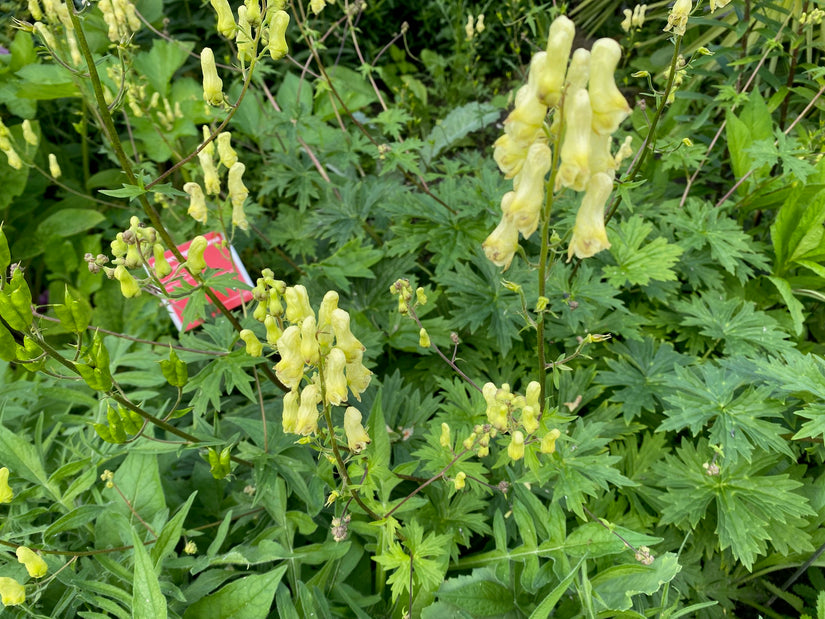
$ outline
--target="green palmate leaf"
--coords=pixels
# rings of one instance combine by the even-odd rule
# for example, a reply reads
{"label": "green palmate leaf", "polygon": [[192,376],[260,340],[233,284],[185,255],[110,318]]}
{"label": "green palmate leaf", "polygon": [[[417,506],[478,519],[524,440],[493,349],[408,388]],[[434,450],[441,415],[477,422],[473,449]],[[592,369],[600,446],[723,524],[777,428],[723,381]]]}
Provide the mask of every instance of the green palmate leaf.
{"label": "green palmate leaf", "polygon": [[184,619],[264,619],[268,617],[278,584],[286,571],[288,566],[284,565],[263,574],[245,576],[223,587],[215,593],[205,597],[188,607],[183,615]]}
{"label": "green palmate leaf", "polygon": [[161,591],[155,567],[142,541],[133,528],[132,533],[135,560],[133,582],[132,609],[133,617],[141,617],[163,619],[167,618],[167,607],[166,600]]}
{"label": "green palmate leaf", "polygon": [[671,407],[664,410],[668,418],[661,425],[657,431],[690,429],[695,437],[706,425],[710,425],[709,438],[713,444],[721,445],[728,461],[735,462],[740,456],[750,461],[756,447],[768,452],[776,451],[793,458],[793,453],[786,440],[780,436],[786,431],[785,426],[765,420],[780,418],[784,409],[784,404],[768,397],[771,391],[769,387],[753,388],[745,378],[737,376],[728,370],[713,363],[705,363],[695,368],[676,367],[674,375],[667,379],[673,394],[664,397]]}
{"label": "green palmate leaf", "polygon": [[653,224],[638,216],[634,216],[620,223],[611,238],[612,244],[610,251],[618,264],[605,266],[603,270],[608,282],[618,288],[627,282],[631,285],[646,285],[653,281],[676,281],[676,275],[672,268],[683,251],[681,247],[668,243],[665,238],[659,237],[642,246],[653,229]]}
{"label": "green palmate leaf", "polygon": [[614,342],[609,345],[610,351],[619,358],[606,358],[610,371],[600,371],[596,376],[595,383],[616,388],[611,397],[612,401],[621,403],[623,416],[626,421],[630,421],[642,411],[654,411],[665,395],[671,392],[666,379],[673,374],[675,365],[687,365],[691,358],[676,352],[669,343],[657,343],[653,338],[646,338],[641,341]]}
{"label": "green palmate leaf", "polygon": [[672,581],[681,569],[676,554],[666,552],[663,556],[656,557],[651,565],[632,564],[610,567],[596,574],[591,580],[596,600],[596,608],[613,611],[622,611],[630,609],[633,603],[633,595],[652,595],[661,589],[663,585]]}
{"label": "green palmate leaf", "polygon": [[146,77],[153,89],[162,95],[166,95],[173,75],[184,63],[189,58],[189,54],[195,43],[176,40],[171,42],[156,37],[152,44],[152,49],[148,52],[141,52],[135,55],[133,62],[140,74]]}
{"label": "green palmate leaf", "polygon": [[804,529],[807,524],[805,517],[815,515],[806,498],[795,492],[802,484],[786,475],[761,475],[762,471],[774,465],[776,457],[763,457],[753,467],[742,458],[735,464],[729,464],[723,458],[713,464],[719,468],[718,474],[708,467],[712,461],[712,452],[704,439],[695,446],[684,439],[675,456],[666,456],[665,461],[658,467],[659,483],[666,491],[662,501],[662,523],[694,528],[704,516],[709,506],[716,504],[716,531],[719,537],[719,546],[722,550],[730,548],[734,556],[750,569],[757,555],[766,553],[768,540],[784,553],[789,548],[799,551],[811,549],[810,536]]}
{"label": "green palmate leaf", "polygon": [[380,260],[384,255],[382,251],[374,248],[356,237],[343,245],[331,256],[321,261],[307,267],[308,273],[316,277],[321,276],[326,276],[340,288],[349,292],[351,278],[362,278],[375,279],[375,274],[369,268]]}
{"label": "green palmate leaf", "polygon": [[776,320],[764,312],[755,309],[755,303],[708,293],[692,297],[690,301],[679,301],[674,303],[674,308],[683,313],[681,325],[698,327],[701,334],[713,340],[723,342],[725,350],[728,354],[747,353],[761,349],[773,353],[787,351],[791,349],[787,334],[781,330]]}

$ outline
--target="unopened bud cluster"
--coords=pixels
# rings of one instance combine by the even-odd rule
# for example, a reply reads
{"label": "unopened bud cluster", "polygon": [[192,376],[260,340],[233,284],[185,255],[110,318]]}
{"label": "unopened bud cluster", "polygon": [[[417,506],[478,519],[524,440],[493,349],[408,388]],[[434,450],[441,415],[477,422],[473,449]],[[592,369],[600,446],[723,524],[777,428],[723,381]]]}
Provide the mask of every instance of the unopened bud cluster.
{"label": "unopened bud cluster", "polygon": [[[202,126],[205,144],[197,154],[203,176],[203,189],[198,182],[186,182],[182,188],[190,197],[188,214],[198,222],[205,224],[208,219],[208,211],[206,195],[219,196],[221,192],[221,182],[218,170],[219,166],[227,170],[227,187],[229,201],[232,207],[232,225],[245,231],[249,229],[249,223],[244,212],[244,205],[249,193],[243,181],[243,175],[246,169],[244,164],[238,161],[237,152],[231,147],[231,132],[220,132],[214,141],[210,141],[211,133],[207,126]],[[215,163],[215,143],[217,143],[218,164]]]}
{"label": "unopened bud cluster", "polygon": [[[237,52],[237,57],[243,67],[248,67],[257,59],[259,52],[259,45],[268,52],[273,60],[279,60],[287,54],[288,48],[285,37],[290,17],[284,10],[285,0],[278,0],[265,4],[266,12],[262,13],[260,0],[247,0],[237,9],[237,21],[228,0],[209,0],[217,16],[217,30],[225,38],[234,39]],[[207,46],[200,52],[203,77],[204,100],[211,105],[219,106],[223,104],[222,81],[218,75],[213,50]]]}
{"label": "unopened bud cluster", "polygon": [[134,4],[128,0],[99,0],[98,6],[103,15],[104,20],[108,28],[107,36],[112,43],[117,43],[125,41],[135,32],[140,29],[141,23],[137,16],[136,10]]}
{"label": "unopened bud cluster", "polygon": [[[283,281],[275,279],[272,270],[265,269],[252,292],[258,304],[252,316],[265,326],[267,343],[278,350],[280,359],[274,368],[276,376],[290,391],[284,396],[282,422],[284,432],[308,436],[318,432],[319,405],[344,405],[350,393],[357,401],[370,382],[372,374],[363,364],[364,345],[350,332],[350,314],[338,306],[339,295],[334,291],[327,292],[318,309],[317,315],[311,306],[306,289],[303,285],[287,286]],[[353,407],[347,407],[344,418],[344,428],[350,450],[356,453],[362,450],[370,440],[361,423],[361,413]],[[241,334],[250,355],[257,356],[262,355],[262,345],[250,330]]]}
{"label": "unopened bud cluster", "polygon": [[[498,226],[483,243],[483,250],[493,263],[507,270],[517,250],[519,233],[527,240],[538,228],[545,199],[545,178],[554,163],[548,139],[561,137],[560,164],[556,172],[554,192],[564,188],[586,192],[577,216],[567,257],[585,258],[610,247],[604,225],[604,210],[621,157],[612,155],[612,135],[630,112],[629,105],[615,84],[614,73],[621,56],[621,49],[617,41],[607,38],[597,40],[590,51],[578,49],[570,56],[576,27],[568,18],[560,16],[551,24],[546,49],[535,54],[531,60],[527,83],[516,93],[515,106],[505,121],[505,132],[495,143],[494,157],[505,177],[513,179],[513,191],[506,193],[501,200],[502,218]],[[553,112],[553,123],[548,127],[545,123],[548,112]],[[621,150],[623,156],[629,145]]]}
{"label": "unopened bud cluster", "polygon": [[96,273],[103,270],[109,279],[116,279],[120,284],[121,292],[126,299],[138,296],[141,292],[140,282],[130,273],[132,269],[149,267],[149,258],[154,257],[154,273],[161,280],[171,273],[172,269],[165,257],[165,249],[159,241],[156,230],[141,223],[138,217],[133,216],[130,220],[130,227],[123,232],[118,233],[110,245],[113,267],[104,266],[111,261],[103,254],[96,256],[86,253],[85,260],[91,272]]}

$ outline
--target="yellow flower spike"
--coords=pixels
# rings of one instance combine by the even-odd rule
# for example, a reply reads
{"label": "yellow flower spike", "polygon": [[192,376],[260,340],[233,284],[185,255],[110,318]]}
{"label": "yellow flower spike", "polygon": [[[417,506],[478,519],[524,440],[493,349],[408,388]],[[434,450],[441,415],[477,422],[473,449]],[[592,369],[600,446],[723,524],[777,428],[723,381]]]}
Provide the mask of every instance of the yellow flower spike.
{"label": "yellow flower spike", "polygon": [[[545,53],[540,52],[534,56],[535,63],[531,62],[530,74],[529,78],[535,84],[539,101],[549,107],[555,106],[560,100],[565,75],[575,33],[575,25],[570,19],[564,16],[559,16],[552,23],[549,30]],[[538,55],[539,61],[535,60]]]}
{"label": "yellow flower spike", "polygon": [[190,197],[190,203],[187,212],[194,220],[203,224],[207,223],[208,211],[203,191],[198,183],[194,182],[188,182],[184,184],[183,189]]}
{"label": "yellow flower spike", "polygon": [[347,358],[347,363],[359,362],[365,349],[364,345],[353,335],[350,329],[350,317],[349,313],[342,309],[336,308],[331,315],[331,323],[336,342],[336,346],[344,352]]}
{"label": "yellow flower spike", "polygon": [[486,257],[498,267],[502,267],[506,271],[509,267],[518,248],[518,230],[513,222],[507,216],[503,216],[499,224],[487,238],[482,245]]}
{"label": "yellow flower spike", "polygon": [[222,104],[224,99],[222,89],[222,81],[218,75],[213,52],[210,47],[204,47],[201,53],[201,64],[203,76],[203,97],[206,102],[214,106],[218,106]]}
{"label": "yellow flower spike", "polygon": [[451,436],[451,431],[450,426],[446,423],[441,423],[441,432],[439,440],[439,445],[445,448],[450,449],[452,445]]}
{"label": "yellow flower spike", "polygon": [[611,248],[607,236],[604,221],[604,208],[613,186],[613,181],[607,174],[599,173],[592,176],[576,217],[572,238],[568,250],[568,263],[574,254],[581,259],[591,257],[602,250]]}
{"label": "yellow flower spike", "polygon": [[341,405],[347,398],[347,380],[345,375],[346,361],[346,356],[339,348],[332,348],[327,355],[325,360],[324,373],[325,395],[327,403],[334,405]]}
{"label": "yellow flower spike", "polygon": [[280,328],[274,316],[266,315],[263,320],[266,331],[266,335],[267,343],[272,346],[275,346],[282,335],[283,332]]}
{"label": "yellow flower spike", "polygon": [[668,16],[668,22],[663,30],[668,33],[672,30],[675,35],[680,36],[684,36],[689,16],[692,10],[692,4],[691,0],[676,0]]}
{"label": "yellow flower spike", "polygon": [[511,460],[518,461],[524,457],[524,436],[521,431],[515,431],[512,435],[510,444],[509,442],[507,453]]}
{"label": "yellow flower spike", "polygon": [[284,57],[288,52],[288,46],[285,36],[290,19],[289,14],[282,10],[278,10],[273,12],[269,22],[269,39],[268,48],[270,55],[273,60],[278,60]]}
{"label": "yellow flower spike", "polygon": [[585,189],[589,175],[590,138],[592,114],[588,90],[578,90],[571,98],[566,100],[564,110],[565,134],[560,153],[562,161],[557,173],[555,189],[558,191],[561,187],[567,187],[579,192]]}
{"label": "yellow flower spike", "polygon": [[0,577],[0,600],[4,606],[13,606],[21,604],[26,600],[25,587],[15,580],[8,577]]}
{"label": "yellow flower spike", "polygon": [[285,433],[296,433],[296,425],[298,417],[299,403],[299,391],[293,390],[283,396],[282,415],[282,428]]}
{"label": "yellow flower spike", "polygon": [[220,180],[214,163],[211,155],[206,152],[206,150],[203,150],[197,154],[204,176],[204,185],[205,193],[209,195],[219,195],[221,190]]}
{"label": "yellow flower spike", "polygon": [[308,298],[308,294],[305,287],[301,285],[297,285],[293,287],[287,287],[284,293],[287,305],[285,317],[291,324],[301,324],[306,317],[314,315]]}
{"label": "yellow flower spike", "polygon": [[555,452],[556,448],[556,440],[561,436],[561,432],[555,428],[551,430],[542,438],[540,446],[540,451],[545,454],[551,454]]}
{"label": "yellow flower spike", "polygon": [[249,194],[248,190],[244,184],[242,178],[245,168],[245,164],[236,161],[229,169],[228,180],[228,185],[229,197],[233,208],[232,213],[232,225],[244,230],[249,230],[249,224],[244,213],[243,206]]}
{"label": "yellow flower spike", "polygon": [[536,381],[531,381],[528,385],[526,390],[525,397],[525,401],[527,406],[531,406],[535,409],[539,409],[540,388],[540,384]]}
{"label": "yellow flower spike", "polygon": [[114,278],[120,283],[122,295],[126,298],[132,298],[141,295],[141,290],[137,282],[124,265],[118,265],[114,271]]}
{"label": "yellow flower spike", "polygon": [[277,377],[283,384],[292,389],[297,389],[303,376],[304,365],[300,352],[300,345],[301,329],[296,325],[292,325],[283,331],[282,335],[277,341],[277,348],[281,359],[274,367],[275,372]]}
{"label": "yellow flower spike", "polygon": [[37,146],[38,142],[38,138],[33,129],[31,123],[28,119],[25,119],[22,124],[23,137],[26,143],[33,146]]}
{"label": "yellow flower spike", "polygon": [[521,171],[514,179],[514,189],[513,196],[505,203],[502,199],[502,207],[505,217],[509,218],[525,239],[530,237],[537,228],[544,199],[545,176],[549,171],[552,164],[552,157],[550,148],[544,142],[538,142],[531,145],[528,151],[526,159]]}
{"label": "yellow flower spike", "polygon": [[592,128],[596,133],[605,134],[612,134],[629,115],[631,110],[625,98],[615,84],[614,73],[621,57],[621,48],[618,42],[609,38],[603,38],[596,41],[591,49],[589,91],[592,110]]}
{"label": "yellow flower spike", "polygon": [[347,439],[348,446],[353,453],[360,453],[371,441],[370,437],[362,425],[362,415],[355,407],[348,407],[345,412],[344,419],[344,428]]}
{"label": "yellow flower spike", "polygon": [[460,490],[465,487],[466,473],[461,470],[456,476],[453,481],[455,490]]}
{"label": "yellow flower spike", "polygon": [[220,163],[229,169],[239,160],[236,152],[231,145],[231,132],[225,132],[218,133],[216,140],[217,142],[217,149]]}
{"label": "yellow flower spike", "polygon": [[9,473],[9,469],[3,466],[0,470],[0,504],[5,503],[10,503],[14,496],[14,492],[8,483]]}
{"label": "yellow flower spike", "polygon": [[352,362],[348,362],[346,366],[346,374],[347,380],[350,390],[355,398],[360,401],[360,394],[364,392],[371,381],[372,372],[363,365],[362,361],[363,355],[363,351],[359,350],[355,358]]}
{"label": "yellow flower spike", "polygon": [[236,26],[232,10],[227,0],[210,0],[210,3],[216,12],[218,20],[217,25],[218,32],[227,39],[232,38],[235,34]]}
{"label": "yellow flower spike", "polygon": [[155,261],[155,271],[158,278],[162,279],[171,274],[172,269],[168,261],[165,256],[165,251],[163,246],[159,243],[155,243],[153,246],[153,254]]}
{"label": "yellow flower spike", "polygon": [[527,434],[533,434],[539,427],[539,423],[537,419],[537,411],[531,406],[524,406],[522,410],[521,422],[524,429]]}
{"label": "yellow flower spike", "polygon": [[240,339],[244,341],[246,345],[246,353],[252,357],[258,357],[262,356],[263,346],[254,333],[254,332],[248,329],[242,329],[239,334]]}
{"label": "yellow flower spike", "polygon": [[48,571],[48,566],[41,556],[25,546],[19,546],[16,550],[16,554],[18,562],[24,565],[30,577],[35,578],[40,578],[46,575]]}
{"label": "yellow flower spike", "polygon": [[317,332],[317,328],[316,321],[314,316],[307,316],[301,324],[301,337],[300,352],[304,363],[308,365],[316,365],[319,360],[319,344],[316,336]]}
{"label": "yellow flower spike", "polygon": [[185,263],[186,267],[194,274],[199,275],[206,267],[206,263],[203,257],[205,251],[208,245],[208,240],[204,237],[198,234],[191,242],[187,252],[187,259]]}
{"label": "yellow flower spike", "polygon": [[319,415],[318,408],[318,404],[321,400],[320,388],[317,384],[313,383],[306,386],[301,393],[300,402],[295,427],[295,433],[308,436],[317,432],[317,424]]}
{"label": "yellow flower spike", "polygon": [[55,179],[59,178],[62,174],[62,172],[56,157],[55,153],[49,153],[48,157],[48,161],[50,174]]}

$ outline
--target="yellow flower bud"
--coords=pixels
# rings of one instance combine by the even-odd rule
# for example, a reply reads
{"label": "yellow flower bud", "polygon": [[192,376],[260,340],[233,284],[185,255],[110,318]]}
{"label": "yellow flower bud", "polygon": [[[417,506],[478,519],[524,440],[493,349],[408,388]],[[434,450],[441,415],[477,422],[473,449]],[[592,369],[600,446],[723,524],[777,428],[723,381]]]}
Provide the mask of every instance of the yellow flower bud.
{"label": "yellow flower bud", "polygon": [[187,258],[185,265],[193,274],[198,275],[207,267],[203,255],[209,243],[205,237],[199,235],[192,240],[187,251]]}
{"label": "yellow flower bud", "polygon": [[449,449],[452,447],[451,434],[450,426],[446,423],[441,423],[441,432],[439,442],[440,446]]}
{"label": "yellow flower bud", "polygon": [[196,543],[192,540],[188,540],[184,546],[183,551],[185,554],[192,555],[196,554],[198,550]]}
{"label": "yellow flower bud", "polygon": [[47,48],[49,50],[54,50],[57,48],[56,41],[53,34],[46,25],[39,21],[34,24],[34,31],[41,39],[43,43]]}
{"label": "yellow flower bud", "polygon": [[246,13],[246,17],[250,25],[257,27],[261,21],[261,8],[258,0],[245,0]]}
{"label": "yellow flower bud", "polygon": [[308,316],[314,316],[314,313],[310,305],[307,292],[305,287],[301,285],[286,288],[284,294],[287,304],[285,316],[290,323],[299,324]]}
{"label": "yellow flower bud", "polygon": [[231,8],[227,0],[210,0],[210,3],[217,14],[218,21],[217,26],[218,32],[227,39],[234,36],[236,26]]}
{"label": "yellow flower bud", "polygon": [[310,8],[315,15],[318,15],[325,7],[327,3],[326,0],[310,0]]}
{"label": "yellow flower bud", "polygon": [[473,448],[477,439],[477,432],[472,432],[469,436],[462,441],[462,445],[465,449],[469,450]]}
{"label": "yellow flower bud", "polygon": [[430,338],[425,328],[421,328],[419,334],[419,345],[423,348],[429,348],[431,344]]}
{"label": "yellow flower bud", "polygon": [[198,183],[194,182],[188,182],[184,184],[183,189],[190,197],[190,204],[187,212],[194,220],[204,224],[207,222],[208,212],[203,191]]}
{"label": "yellow flower bud", "polygon": [[219,176],[211,155],[202,150],[197,156],[204,174],[204,185],[205,193],[211,195],[219,195],[221,189]]}
{"label": "yellow flower bud", "polygon": [[511,198],[506,201],[502,200],[502,209],[505,216],[510,219],[524,238],[529,238],[537,228],[545,195],[545,177],[552,164],[551,150],[544,142],[536,142],[530,146],[523,168],[514,179],[514,191]]}
{"label": "yellow flower bud", "polygon": [[632,15],[633,13],[631,9],[624,9],[623,13],[624,17],[623,21],[620,23],[620,27],[626,32],[630,30],[632,23]]}
{"label": "yellow flower bud", "polygon": [[611,246],[607,237],[604,221],[604,208],[613,186],[613,181],[607,174],[597,173],[592,176],[577,214],[572,237],[568,250],[568,263],[574,254],[581,259],[590,257]]}
{"label": "yellow flower bud", "polygon": [[537,418],[537,411],[531,406],[524,406],[522,410],[521,422],[524,429],[527,434],[532,434],[538,429],[539,425]]}
{"label": "yellow flower bud", "polygon": [[[202,148],[200,152],[206,153],[210,158],[214,155],[215,151],[215,140],[211,140]],[[202,125],[203,139],[203,143],[206,143],[212,135],[210,128],[206,125]]]}
{"label": "yellow flower bud", "polygon": [[313,383],[308,385],[302,390],[301,395],[295,433],[308,436],[317,432],[317,423],[319,414],[317,406],[321,399],[320,388],[317,384]]}
{"label": "yellow flower bud", "polygon": [[245,170],[245,164],[237,162],[230,167],[228,177],[228,188],[230,200],[233,206],[232,217],[232,224],[237,227],[243,230],[248,230],[249,226],[243,208],[244,203],[249,193],[243,182],[242,177]]}
{"label": "yellow flower bud", "polygon": [[278,10],[273,12],[269,22],[269,39],[268,48],[270,55],[273,60],[278,60],[284,57],[288,52],[288,45],[285,38],[286,31],[290,20],[289,14],[282,10]]}
{"label": "yellow flower bud", "polygon": [[464,27],[467,42],[468,41],[472,40],[475,33],[474,19],[472,14],[468,14],[468,20]]}
{"label": "yellow flower bud", "polygon": [[12,606],[22,604],[26,600],[25,591],[25,587],[15,580],[8,577],[0,577],[0,600],[4,606]]}
{"label": "yellow flower bud", "polygon": [[310,315],[303,320],[301,324],[301,340],[300,349],[303,362],[308,365],[314,365],[318,363],[319,357],[319,344],[316,336],[317,330],[316,321],[314,316]]}
{"label": "yellow flower bud", "polygon": [[283,332],[280,328],[275,317],[270,315],[266,315],[263,320],[266,331],[266,335],[267,343],[272,346],[276,345]]}
{"label": "yellow flower bud", "polygon": [[252,62],[256,55],[256,41],[252,36],[251,27],[247,15],[247,7],[243,5],[238,8],[238,21],[236,35],[236,43],[239,60],[244,64]]}
{"label": "yellow flower bud", "polygon": [[155,272],[158,278],[162,279],[171,274],[172,270],[167,259],[166,259],[164,247],[158,243],[153,244],[153,255],[155,260],[154,269],[155,267]]}
{"label": "yellow flower bud", "polygon": [[477,16],[476,23],[476,33],[481,34],[485,29],[485,22],[484,24],[485,15],[482,13]]}
{"label": "yellow flower bud", "polygon": [[371,441],[370,437],[362,425],[362,415],[355,407],[348,407],[345,412],[344,419],[344,428],[350,450],[355,453],[361,452]]}
{"label": "yellow flower bud", "polygon": [[558,170],[556,180],[556,191],[565,186],[579,192],[584,190],[590,174],[589,167],[591,123],[592,114],[588,90],[579,90],[565,102],[564,111],[565,134],[560,153],[562,162]]}
{"label": "yellow flower bud", "polygon": [[7,147],[9,148],[2,149],[7,158],[7,162],[10,167],[14,169],[18,170],[22,169],[23,165],[22,161],[18,153],[11,147]]}
{"label": "yellow flower bud", "polygon": [[507,452],[511,460],[516,461],[522,459],[524,456],[524,436],[521,431],[515,431],[512,435],[511,442],[509,443]]}
{"label": "yellow flower bud", "polygon": [[615,84],[614,73],[621,57],[621,47],[615,40],[608,38],[603,38],[596,41],[591,49],[589,91],[592,110],[592,128],[596,133],[605,134],[611,134],[616,131],[621,123],[630,113],[630,108],[626,100]]}
{"label": "yellow flower bud", "polygon": [[558,429],[552,429],[542,438],[540,446],[540,452],[547,454],[551,454],[555,452],[556,448],[556,440],[562,435]]}
{"label": "yellow flower bud", "polygon": [[560,98],[566,70],[575,33],[575,26],[571,20],[564,16],[559,16],[552,23],[549,30],[545,54],[535,67],[537,74],[533,77],[534,66],[531,62],[530,79],[535,80],[538,98],[543,104],[549,107],[555,106]]}
{"label": "yellow flower bud", "polygon": [[427,298],[425,290],[423,287],[417,287],[416,292],[416,301],[418,305],[425,305],[427,302]]}
{"label": "yellow flower bud", "polygon": [[25,546],[19,546],[16,550],[16,554],[18,562],[24,565],[30,577],[36,578],[40,578],[46,575],[48,568],[47,564],[41,556]]}
{"label": "yellow flower bud", "polygon": [[[633,10],[633,14],[631,22],[634,28],[642,28],[644,23],[647,6],[646,4],[635,5]],[[729,0],[717,0],[721,7],[731,1]],[[711,0],[711,12],[713,12],[713,8],[714,0]]]}
{"label": "yellow flower bud", "polygon": [[346,361],[346,356],[339,348],[332,348],[326,356],[324,370],[324,379],[326,400],[329,404],[336,405],[342,404],[347,398],[347,380],[345,375]]}
{"label": "yellow flower bud", "polygon": [[220,106],[223,102],[222,81],[218,75],[215,63],[214,55],[211,48],[205,47],[201,53],[201,64],[203,76],[203,97],[206,102],[214,106]]}
{"label": "yellow flower bud", "polygon": [[246,345],[246,353],[252,357],[258,357],[262,356],[263,346],[254,333],[254,332],[248,329],[244,329],[239,332],[240,339],[244,341]]}
{"label": "yellow flower bud", "polygon": [[122,295],[126,298],[132,298],[140,295],[141,291],[137,282],[124,265],[118,265],[114,271],[114,278],[119,281]]}
{"label": "yellow flower bud", "polygon": [[48,158],[49,168],[51,176],[56,179],[62,175],[62,172],[57,160],[56,155],[52,153],[49,153]]}
{"label": "yellow flower bud", "polygon": [[296,325],[292,325],[283,331],[282,335],[277,341],[277,348],[281,358],[274,368],[277,377],[283,384],[292,389],[297,388],[303,376],[304,365],[300,351],[301,329]]}
{"label": "yellow flower bud", "polygon": [[331,320],[331,324],[335,336],[336,346],[342,350],[345,354],[349,363],[359,360],[365,349],[363,345],[352,333],[350,329],[350,315],[344,310],[340,309],[336,309],[332,311]]}
{"label": "yellow flower bud", "polygon": [[531,381],[527,387],[525,395],[525,401],[526,405],[538,410],[540,408],[539,404],[540,392],[540,383],[536,381]]}
{"label": "yellow flower bud", "polygon": [[14,493],[9,484],[8,485],[9,471],[8,467],[2,467],[0,470],[0,504],[5,503],[9,503],[13,500]]}
{"label": "yellow flower bud", "polygon": [[37,146],[38,142],[38,138],[33,129],[31,123],[28,119],[25,119],[22,124],[23,137],[26,143],[33,146]]}
{"label": "yellow flower bud", "polygon": [[461,470],[456,476],[453,481],[455,490],[460,490],[465,487],[466,473]]}
{"label": "yellow flower bud", "polygon": [[[692,4],[691,0],[676,0],[668,16],[668,22],[663,31],[668,32],[672,30],[675,35],[680,36],[684,36],[689,16],[692,10]],[[713,11],[718,1],[711,6],[711,11]]]}
{"label": "yellow flower bud", "polygon": [[299,391],[293,390],[283,396],[282,413],[282,428],[285,433],[296,433],[296,425],[298,416],[299,404]]}
{"label": "yellow flower bud", "polygon": [[217,149],[220,163],[229,169],[239,160],[236,152],[231,145],[231,132],[220,132],[216,138],[217,144]]}
{"label": "yellow flower bud", "polygon": [[507,271],[518,248],[518,230],[510,218],[505,215],[495,229],[487,238],[482,245],[484,251],[487,258],[497,266]]}

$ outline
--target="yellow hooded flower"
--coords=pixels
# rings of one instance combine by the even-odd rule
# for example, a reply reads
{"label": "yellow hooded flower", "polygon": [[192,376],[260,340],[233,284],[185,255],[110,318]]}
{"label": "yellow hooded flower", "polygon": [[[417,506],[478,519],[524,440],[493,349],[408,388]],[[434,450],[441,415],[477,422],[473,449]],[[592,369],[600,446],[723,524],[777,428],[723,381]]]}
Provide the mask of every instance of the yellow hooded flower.
{"label": "yellow hooded flower", "polygon": [[292,325],[283,331],[283,333],[277,341],[277,348],[281,358],[274,368],[277,377],[283,384],[292,389],[296,389],[300,383],[303,376],[304,364],[300,349],[301,332],[300,327],[296,325]]}
{"label": "yellow hooded flower", "polygon": [[345,412],[344,419],[344,428],[350,450],[354,453],[358,453],[364,449],[371,441],[370,437],[362,425],[362,415],[355,407],[348,407]]}
{"label": "yellow hooded flower", "polygon": [[213,52],[210,47],[204,47],[201,53],[201,62],[203,77],[203,97],[205,101],[211,105],[216,106],[223,104],[222,81],[218,75]]}
{"label": "yellow hooded flower", "polygon": [[615,40],[608,38],[603,38],[596,41],[591,49],[589,90],[591,106],[593,111],[592,120],[593,131],[600,134],[611,134],[616,131],[621,123],[630,113],[630,108],[626,100],[615,84],[614,73],[621,56],[621,47]]}
{"label": "yellow hooded flower", "polygon": [[565,101],[564,110],[565,133],[560,152],[561,160],[556,179],[556,190],[565,187],[578,191],[584,190],[589,176],[590,138],[592,114],[589,92],[583,89],[574,93],[572,97]]}
{"label": "yellow hooded flower", "polygon": [[0,577],[0,600],[4,606],[12,606],[22,604],[26,600],[25,591],[25,587],[15,580],[8,577]]}
{"label": "yellow hooded flower", "polygon": [[692,4],[691,0],[676,0],[668,16],[668,22],[663,31],[668,32],[672,30],[675,35],[680,36],[684,36],[686,29],[688,18],[692,10]]}
{"label": "yellow hooded flower", "polygon": [[506,217],[510,218],[524,238],[529,238],[537,228],[545,195],[545,177],[552,164],[552,157],[550,147],[542,142],[537,142],[529,147],[526,159],[521,171],[514,179],[514,191],[511,198],[506,201],[502,199],[502,209]]}
{"label": "yellow hooded flower", "polygon": [[24,565],[30,577],[39,578],[45,576],[48,570],[48,566],[41,556],[25,546],[19,546],[16,550],[16,554],[18,562]]}
{"label": "yellow hooded flower", "polygon": [[520,431],[514,431],[507,451],[511,460],[516,461],[522,459],[524,456],[524,434]]}
{"label": "yellow hooded flower", "polygon": [[313,383],[306,386],[301,393],[300,402],[295,427],[295,433],[307,436],[317,432],[317,424],[319,415],[318,408],[318,404],[321,400],[320,388],[317,384]]}
{"label": "yellow hooded flower", "polygon": [[598,173],[591,176],[588,186],[577,215],[573,231],[573,236],[568,249],[568,263],[574,254],[581,259],[590,257],[601,251],[610,247],[606,232],[604,221],[604,208],[613,186],[613,182],[609,175],[602,173]]}
{"label": "yellow hooded flower", "polygon": [[188,182],[184,184],[183,189],[190,197],[190,202],[187,214],[197,221],[204,224],[207,222],[208,215],[208,211],[203,191],[198,183],[194,182]]}
{"label": "yellow hooded flower", "polygon": [[0,503],[9,503],[13,500],[14,492],[8,483],[9,473],[9,469],[3,466],[0,470]]}
{"label": "yellow hooded flower", "polygon": [[296,388],[283,396],[282,415],[282,428],[285,433],[296,433],[296,425],[298,417],[299,403],[299,393]]}
{"label": "yellow hooded flower", "polygon": [[484,251],[487,258],[497,266],[502,267],[504,271],[508,269],[518,248],[518,229],[510,218],[505,215],[495,229],[487,238],[482,245]]}
{"label": "yellow hooded flower", "polygon": [[560,98],[565,75],[575,33],[575,25],[570,19],[564,16],[559,16],[552,23],[549,30],[546,51],[535,54],[531,65],[529,78],[535,82],[538,100],[548,107],[556,106]]}
{"label": "yellow hooded flower", "polygon": [[330,404],[335,405],[341,405],[347,398],[347,379],[345,374],[346,362],[346,357],[343,351],[338,348],[332,348],[326,357],[324,369],[324,381],[326,401]]}

